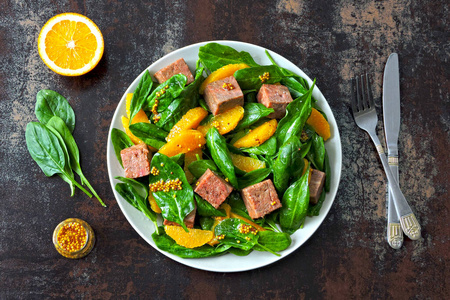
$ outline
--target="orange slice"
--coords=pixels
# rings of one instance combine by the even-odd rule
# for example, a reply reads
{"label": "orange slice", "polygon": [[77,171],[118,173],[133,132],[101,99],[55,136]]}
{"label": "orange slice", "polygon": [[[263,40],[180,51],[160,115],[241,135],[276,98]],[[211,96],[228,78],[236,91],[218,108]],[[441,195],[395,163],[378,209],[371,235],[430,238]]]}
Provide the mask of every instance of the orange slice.
{"label": "orange slice", "polygon": [[48,21],[42,28],[38,38],[38,49],[40,57],[49,68],[60,75],[71,76],[77,76],[85,74],[94,68],[98,63],[103,55],[104,47],[104,42],[103,37],[99,29],[93,21],[82,15],[75,13],[64,13],[55,16]]}
{"label": "orange slice", "polygon": [[214,235],[213,231],[198,229],[188,229],[190,232],[186,232],[181,226],[176,226],[166,225],[164,228],[167,235],[174,239],[177,244],[183,246],[187,248],[192,248],[199,247],[207,243],[213,239]]}
{"label": "orange slice", "polygon": [[226,65],[218,69],[210,74],[203,82],[199,89],[199,93],[202,95],[207,85],[215,81],[234,75],[234,73],[238,70],[245,68],[249,68],[248,64],[243,63],[239,63],[241,64],[232,64]]}
{"label": "orange slice", "polygon": [[276,119],[271,119],[273,120],[268,121],[263,124],[252,130],[247,134],[235,142],[233,145],[238,148],[259,146],[271,137],[275,132],[277,127],[277,123]]}
{"label": "orange slice", "polygon": [[230,153],[231,158],[234,166],[235,166],[241,170],[246,171],[244,172],[249,172],[266,167],[265,162],[254,158],[236,154],[232,153]]}
{"label": "orange slice", "polygon": [[306,122],[308,125],[312,126],[319,136],[321,136],[324,140],[325,141],[330,138],[331,134],[330,130],[330,126],[326,119],[325,118],[319,111],[314,108],[313,107],[310,115]]}

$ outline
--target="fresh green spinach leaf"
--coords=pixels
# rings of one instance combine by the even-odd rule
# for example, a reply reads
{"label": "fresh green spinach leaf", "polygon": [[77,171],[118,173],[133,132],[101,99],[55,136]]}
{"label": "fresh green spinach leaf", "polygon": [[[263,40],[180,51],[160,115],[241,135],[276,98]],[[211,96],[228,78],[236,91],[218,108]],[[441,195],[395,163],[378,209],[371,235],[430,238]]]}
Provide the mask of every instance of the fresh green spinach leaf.
{"label": "fresh green spinach leaf", "polygon": [[126,133],[118,129],[114,128],[111,131],[111,139],[116,157],[118,160],[121,166],[123,167],[123,165],[120,153],[123,149],[125,149],[134,145],[134,144]]}
{"label": "fresh green spinach leaf", "polygon": [[143,108],[148,97],[152,90],[152,87],[154,83],[152,80],[148,70],[146,70],[139,82],[133,94],[130,104],[130,116],[129,120],[130,124],[133,119],[138,112]]}
{"label": "fresh green spinach leaf", "polygon": [[209,43],[199,48],[199,53],[198,55],[202,63],[208,70],[212,72],[226,65],[231,64],[235,64],[244,63],[252,67],[259,66],[257,64],[249,53],[244,51],[239,52],[231,47],[223,45],[216,43]]}
{"label": "fresh green spinach leaf", "polygon": [[234,130],[234,131],[238,131],[248,127],[253,124],[265,117],[267,116],[274,111],[272,108],[268,108],[262,104],[260,103],[246,103],[244,106],[244,115],[243,117]]}
{"label": "fresh green spinach leaf", "polygon": [[69,129],[72,134],[75,126],[75,114],[72,108],[68,102],[63,96],[56,92],[51,90],[40,90],[37,94],[36,98],[35,113],[37,118],[41,123],[45,124],[49,121],[51,117],[56,116],[60,117],[65,123]]}
{"label": "fresh green spinach leaf", "polygon": [[291,136],[280,148],[277,159],[275,161],[272,167],[274,178],[273,182],[275,187],[280,195],[282,195],[288,187],[290,178],[299,178],[303,170],[304,164],[303,158],[301,155],[301,142],[297,136]]}
{"label": "fresh green spinach leaf", "polygon": [[282,232],[276,232],[268,230],[264,231],[259,231],[258,233],[259,237],[258,241],[258,245],[255,245],[254,250],[261,251],[268,251],[265,249],[259,246],[262,245],[271,250],[275,252],[283,251],[289,247],[292,241],[290,235],[286,233]]}
{"label": "fresh green spinach leaf", "polygon": [[198,160],[191,163],[188,166],[189,171],[191,172],[194,177],[199,178],[203,175],[206,170],[209,169],[214,172],[215,172],[219,171],[214,161],[205,159],[203,160]]}
{"label": "fresh green spinach leaf", "polygon": [[225,138],[221,135],[215,127],[211,127],[208,131],[206,135],[206,139],[207,145],[211,153],[212,158],[224,176],[228,179],[230,183],[233,187],[238,188],[238,184],[235,172],[235,168],[232,161],[230,154],[228,150]]}
{"label": "fresh green spinach leaf", "polygon": [[[272,84],[280,82],[284,78],[295,76],[295,74],[283,68],[273,65],[267,66],[259,66],[250,68],[246,68],[238,70],[234,73],[234,76],[242,90],[253,89],[259,90],[263,83],[268,84]],[[263,81],[261,78],[264,74],[268,74],[268,78]]]}
{"label": "fresh green spinach leaf", "polygon": [[270,168],[263,168],[261,169],[257,169],[247,173],[238,179],[239,189],[244,189],[244,188],[258,183],[262,181],[268,176],[269,176],[272,171]]}
{"label": "fresh green spinach leaf", "polygon": [[169,106],[171,102],[179,96],[185,87],[187,81],[187,77],[183,74],[176,74],[166,81],[158,86],[152,92],[148,97],[146,101],[147,101],[146,109],[151,111],[156,102],[158,99],[157,110],[158,112],[162,112]]}
{"label": "fresh green spinach leaf", "polygon": [[223,210],[219,210],[215,208],[208,202],[196,194],[194,194],[197,205],[197,211],[198,215],[207,217],[214,216],[221,216],[225,218],[226,214]]}
{"label": "fresh green spinach leaf", "polygon": [[182,168],[175,162],[165,155],[157,152],[153,157],[151,163],[151,167],[159,170],[159,174],[156,175],[150,174],[149,179],[150,185],[154,185],[158,182],[166,183],[170,180],[179,180],[181,183],[180,189],[175,188],[165,192],[164,189],[153,191],[153,195],[158,205],[162,211],[162,216],[167,220],[178,223],[181,226],[187,231],[188,230],[183,220],[184,220],[187,215],[195,209],[195,204],[193,190],[189,184]]}
{"label": "fresh green spinach leaf", "polygon": [[151,123],[139,122],[141,123],[136,123],[129,126],[130,131],[137,137],[143,141],[144,143],[157,149],[159,149],[166,144],[165,139],[168,134],[168,132]]}

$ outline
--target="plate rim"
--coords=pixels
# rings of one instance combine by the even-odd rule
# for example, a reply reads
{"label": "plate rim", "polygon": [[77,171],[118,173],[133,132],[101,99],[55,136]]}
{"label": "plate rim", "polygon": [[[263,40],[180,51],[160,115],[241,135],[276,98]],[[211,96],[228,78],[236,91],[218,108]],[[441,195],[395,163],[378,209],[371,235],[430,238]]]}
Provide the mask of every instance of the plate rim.
{"label": "plate rim", "polygon": [[[288,256],[306,243],[322,224],[327,216],[336,197],[341,176],[342,162],[342,144],[336,120],[329,104],[325,97],[316,85],[313,91],[314,97],[319,98],[321,108],[327,111],[327,116],[333,125],[332,128],[332,138],[335,148],[333,153],[336,157],[336,163],[338,163],[338,168],[333,169],[332,183],[336,183],[327,195],[325,202],[330,198],[329,204],[322,208],[320,215],[313,218],[319,223],[307,233],[309,234],[302,240],[300,244],[293,247],[291,246],[280,253],[280,257],[270,257],[262,262],[256,263],[252,266],[247,266],[239,268],[227,268],[213,267],[206,263],[195,264],[199,261],[206,262],[224,257],[243,258],[229,254],[215,257],[192,259],[194,258],[182,258],[159,249],[155,244],[150,235],[154,232],[153,223],[149,220],[140,216],[147,223],[151,223],[152,228],[151,232],[143,232],[138,220],[130,215],[136,212],[126,212],[131,208],[142,214],[125,201],[115,190],[114,186],[118,182],[112,173],[111,166],[113,160],[117,160],[111,142],[111,132],[117,120],[121,118],[120,110],[124,110],[124,104],[127,93],[134,91],[140,79],[147,69],[152,73],[158,70],[151,70],[154,66],[175,56],[182,52],[192,50],[208,43],[220,43],[234,48],[239,51],[248,51],[255,59],[255,54],[247,50],[242,50],[238,48],[252,48],[263,52],[266,50],[271,54],[275,61],[278,59],[286,60],[290,65],[287,69],[296,69],[295,72],[307,80],[309,84],[313,84],[311,78],[301,69],[291,61],[279,54],[271,50],[261,46],[245,42],[228,40],[215,40],[196,43],[182,47],[163,56],[152,63],[139,74],[126,89],[117,105],[112,118],[108,132],[107,145],[107,161],[108,177],[115,199],[128,222],[139,235],[151,246],[165,256],[180,263],[190,267],[202,270],[214,272],[241,272],[260,268],[269,265],[282,259]],[[249,256],[245,256],[244,259],[255,255],[255,253],[263,253],[266,255],[273,255],[269,253],[253,251]],[[327,151],[332,150],[331,146],[326,144]],[[294,235],[302,231],[298,230]],[[256,257],[262,256],[257,254]]]}

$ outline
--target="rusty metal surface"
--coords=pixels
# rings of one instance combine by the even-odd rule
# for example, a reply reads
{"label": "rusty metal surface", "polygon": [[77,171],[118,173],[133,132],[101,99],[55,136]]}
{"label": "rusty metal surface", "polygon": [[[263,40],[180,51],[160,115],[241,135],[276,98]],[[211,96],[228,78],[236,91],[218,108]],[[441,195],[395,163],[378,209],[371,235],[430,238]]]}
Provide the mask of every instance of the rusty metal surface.
{"label": "rusty metal surface", "polygon": [[[450,293],[449,218],[449,123],[449,9],[447,1],[286,1],[6,1],[2,0],[0,16],[0,163],[0,298],[67,298],[220,299],[224,298],[275,299],[446,299]],[[106,152],[107,131],[117,103],[127,87],[143,69],[162,56],[180,47],[197,42],[217,39],[239,40],[266,47],[285,56],[314,78],[332,108],[338,123],[343,145],[342,179],[336,200],[327,218],[310,240],[296,252],[275,264],[253,271],[229,274],[211,273],[190,268],[168,259],[145,243],[126,221],[114,199],[107,177]],[[423,229],[422,238],[414,242],[407,239],[400,250],[391,250],[385,240],[386,213],[385,202],[385,180],[376,152],[367,135],[356,127],[350,113],[351,77],[363,71],[371,72],[373,80],[373,91],[381,121],[380,99],[383,67],[390,52],[397,52],[400,58],[402,117],[399,151],[400,163],[400,186],[416,212]],[[80,148],[84,172],[109,207],[103,208],[79,192],[70,199],[68,185],[58,178],[46,178],[26,150],[24,135],[26,123],[34,120],[35,93],[44,88],[56,90],[67,97],[78,118],[74,134]],[[63,12],[78,12],[91,18],[101,29],[105,40],[105,53],[99,65],[87,75],[71,78],[55,74],[44,65],[37,52],[37,39],[40,29],[50,17]],[[56,252],[51,241],[52,231],[58,223],[69,217],[78,217],[89,222],[97,234],[97,243],[92,253],[80,260],[67,260]]]}

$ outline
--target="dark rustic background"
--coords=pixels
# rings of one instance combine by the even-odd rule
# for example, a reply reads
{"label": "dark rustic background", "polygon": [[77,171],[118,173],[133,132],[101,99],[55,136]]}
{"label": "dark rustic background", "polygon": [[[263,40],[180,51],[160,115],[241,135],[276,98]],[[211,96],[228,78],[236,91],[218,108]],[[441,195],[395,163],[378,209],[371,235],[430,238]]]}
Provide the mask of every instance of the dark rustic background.
{"label": "dark rustic background", "polygon": [[[386,299],[448,299],[450,291],[449,283],[449,147],[449,7],[447,1],[354,1],[348,0],[276,1],[10,1],[0,0],[0,165],[0,299],[66,297],[67,298],[221,299],[226,298],[271,299]],[[127,87],[140,72],[157,59],[178,48],[197,42],[218,39],[236,40],[257,44],[279,53],[295,63],[316,81],[332,108],[338,123],[343,145],[343,166],[339,191],[330,213],[313,237],[292,255],[268,267],[241,273],[223,274],[196,270],[170,260],[145,243],[126,221],[115,200],[107,177],[106,152],[107,133],[116,105]],[[401,250],[392,250],[385,241],[385,180],[375,149],[364,132],[356,127],[349,111],[351,92],[350,78],[364,70],[372,74],[374,95],[379,109],[384,63],[391,52],[399,53],[401,75],[402,117],[400,140],[400,186],[416,212],[423,229],[420,241],[406,240]],[[108,205],[105,209],[79,191],[70,199],[68,185],[58,178],[46,178],[26,150],[24,133],[27,122],[35,121],[34,108],[36,92],[43,88],[56,90],[68,98],[77,115],[75,137],[80,147],[85,174]],[[50,17],[63,12],[78,12],[92,19],[102,31],[105,41],[105,53],[99,65],[85,76],[70,78],[55,74],[44,65],[37,52],[37,38],[41,28]],[[69,217],[79,217],[89,222],[96,232],[98,241],[92,253],[84,259],[70,260],[62,257],[54,249],[51,240],[52,231],[58,223]]]}

